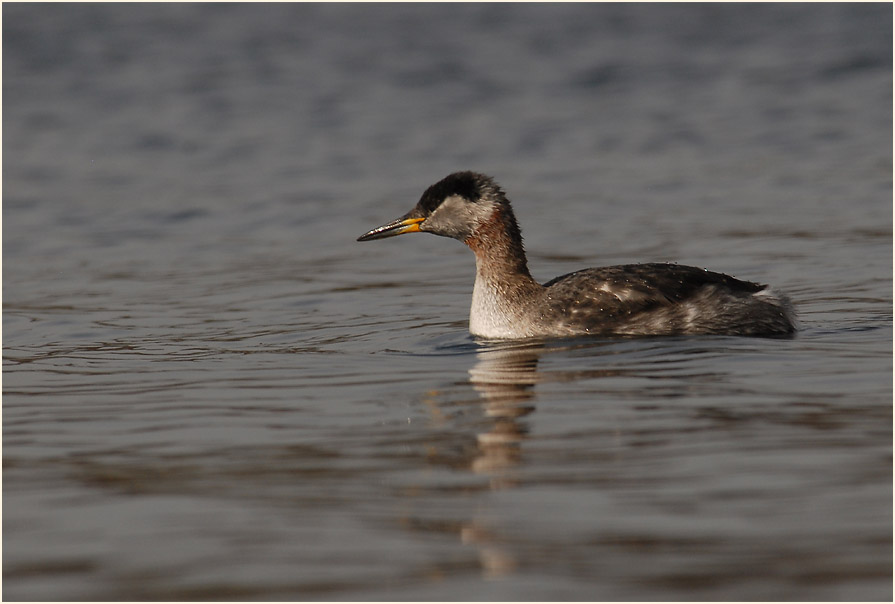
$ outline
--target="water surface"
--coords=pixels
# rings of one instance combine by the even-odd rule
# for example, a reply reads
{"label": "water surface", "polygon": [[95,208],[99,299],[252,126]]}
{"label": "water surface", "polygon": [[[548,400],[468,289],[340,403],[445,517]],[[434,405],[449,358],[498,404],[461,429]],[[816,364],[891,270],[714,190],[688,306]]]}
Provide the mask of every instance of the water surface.
{"label": "water surface", "polygon": [[[3,580],[5,599],[628,600],[892,600],[892,8],[888,5],[46,5],[3,5]],[[485,342],[466,333],[474,258],[457,241],[421,235],[359,245],[356,236],[409,210],[427,185],[460,168],[492,173],[508,192],[522,225],[533,273],[541,281],[590,265],[673,260],[772,284],[792,297],[803,327],[795,339],[691,338]]]}

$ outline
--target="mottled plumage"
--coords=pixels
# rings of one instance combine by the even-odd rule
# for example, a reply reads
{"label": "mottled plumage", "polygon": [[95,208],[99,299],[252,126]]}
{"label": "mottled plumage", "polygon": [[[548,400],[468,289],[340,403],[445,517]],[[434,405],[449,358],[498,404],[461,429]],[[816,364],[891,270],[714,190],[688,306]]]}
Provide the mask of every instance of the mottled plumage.
{"label": "mottled plumage", "polygon": [[408,232],[428,232],[461,240],[475,252],[477,269],[470,314],[470,331],[477,336],[493,338],[518,338],[542,336],[720,334],[754,336],[786,335],[795,332],[794,314],[787,299],[770,291],[769,287],[698,268],[673,264],[635,264],[586,269],[563,275],[540,286],[530,275],[516,218],[504,193],[490,177],[472,172],[456,172],[426,189],[417,206],[401,218],[365,233],[358,241],[384,238]]}

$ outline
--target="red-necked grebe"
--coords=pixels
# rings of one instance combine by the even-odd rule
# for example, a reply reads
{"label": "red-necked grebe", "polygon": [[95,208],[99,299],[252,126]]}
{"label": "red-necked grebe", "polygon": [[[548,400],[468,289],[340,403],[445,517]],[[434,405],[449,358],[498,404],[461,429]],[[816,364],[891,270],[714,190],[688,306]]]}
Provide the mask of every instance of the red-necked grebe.
{"label": "red-necked grebe", "polygon": [[425,232],[462,240],[476,255],[476,274],[468,329],[474,335],[487,338],[516,338],[591,335],[664,335],[705,334],[763,336],[794,334],[796,321],[788,300],[762,285],[694,267],[660,263],[634,264],[586,269],[564,275],[540,285],[530,275],[519,228],[507,197],[491,177],[469,171],[453,173],[427,189],[415,207],[401,218],[365,233],[357,241],[379,239],[414,232]]}

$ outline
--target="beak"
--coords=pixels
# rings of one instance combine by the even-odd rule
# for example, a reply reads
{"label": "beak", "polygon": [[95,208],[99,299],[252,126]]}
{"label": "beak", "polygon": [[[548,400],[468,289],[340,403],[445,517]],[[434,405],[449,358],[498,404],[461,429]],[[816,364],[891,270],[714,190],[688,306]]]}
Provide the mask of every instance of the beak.
{"label": "beak", "polygon": [[366,241],[387,238],[407,233],[420,232],[419,224],[423,222],[426,218],[400,218],[387,224],[374,228],[357,239],[357,241]]}

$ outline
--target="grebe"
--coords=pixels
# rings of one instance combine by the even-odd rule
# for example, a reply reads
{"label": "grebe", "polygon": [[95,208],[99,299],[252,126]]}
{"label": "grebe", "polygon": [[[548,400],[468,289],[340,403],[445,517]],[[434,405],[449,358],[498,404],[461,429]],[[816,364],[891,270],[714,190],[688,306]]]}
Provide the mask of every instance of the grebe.
{"label": "grebe", "polygon": [[468,330],[477,337],[506,339],[588,335],[664,335],[709,334],[752,336],[790,335],[796,330],[793,310],[787,298],[770,291],[769,287],[694,267],[660,263],[634,264],[586,269],[564,275],[540,285],[530,276],[520,230],[508,200],[496,181],[485,175],[467,171],[454,173],[428,188],[410,213],[359,236],[358,241],[375,240],[413,232],[426,232],[463,241],[476,255],[476,272]]}

